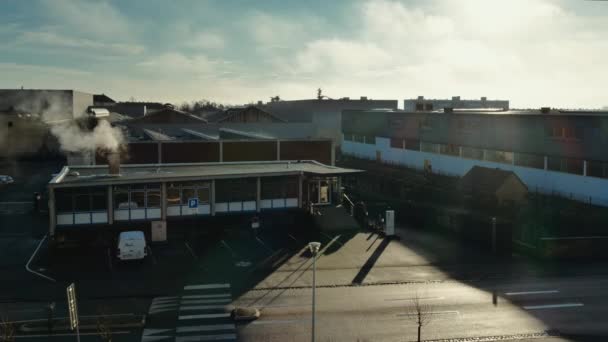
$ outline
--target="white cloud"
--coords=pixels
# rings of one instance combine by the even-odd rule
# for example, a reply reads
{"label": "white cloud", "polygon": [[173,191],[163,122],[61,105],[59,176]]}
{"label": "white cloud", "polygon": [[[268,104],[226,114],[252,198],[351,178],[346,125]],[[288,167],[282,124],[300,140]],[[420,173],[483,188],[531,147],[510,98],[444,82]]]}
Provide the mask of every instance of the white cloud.
{"label": "white cloud", "polygon": [[587,18],[569,11],[550,0],[525,1],[521,0],[474,0],[430,2],[415,8],[400,2],[381,0],[371,0],[360,6],[359,29],[352,34],[352,38],[318,39],[307,43],[297,53],[292,63],[285,61],[276,66],[291,66],[290,74],[315,78],[310,87],[320,85],[325,89],[336,91],[335,96],[353,96],[346,91],[399,99],[421,95],[440,97],[451,96],[509,98],[514,106],[598,106],[605,103],[605,99],[601,99],[607,87],[602,80],[608,79],[608,62],[603,56],[608,56],[608,42],[601,38],[608,32],[608,17]]}
{"label": "white cloud", "polygon": [[42,0],[47,15],[55,20],[55,22],[68,30],[91,37],[113,41],[123,41],[133,37],[135,27],[129,23],[129,19],[109,3],[105,1],[71,0]]}
{"label": "white cloud", "polygon": [[138,44],[124,43],[106,43],[96,40],[75,37],[71,37],[52,32],[34,31],[30,31],[26,32],[22,32],[19,37],[19,43],[31,44],[35,46],[78,49],[83,51],[90,50],[97,50],[93,52],[102,52],[114,54],[121,54],[130,55],[139,54],[144,51],[144,47]]}
{"label": "white cloud", "polygon": [[222,73],[222,68],[228,63],[212,60],[204,55],[187,56],[183,54],[175,52],[171,52],[149,58],[137,64],[138,66],[157,73],[170,74],[180,73],[180,75],[185,74],[191,77]]}
{"label": "white cloud", "polygon": [[223,49],[225,45],[224,39],[219,33],[207,31],[195,33],[181,39],[186,39],[185,46],[192,48],[199,49]]}

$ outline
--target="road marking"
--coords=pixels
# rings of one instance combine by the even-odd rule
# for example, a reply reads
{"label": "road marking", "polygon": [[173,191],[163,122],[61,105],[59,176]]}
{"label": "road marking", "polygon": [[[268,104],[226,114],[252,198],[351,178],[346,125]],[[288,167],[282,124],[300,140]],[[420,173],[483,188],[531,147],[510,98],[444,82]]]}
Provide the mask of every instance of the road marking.
{"label": "road marking", "polygon": [[223,298],[219,299],[215,299],[197,300],[182,300],[181,304],[184,305],[206,304],[213,304],[226,303],[230,303],[232,300],[229,298]]}
{"label": "road marking", "polygon": [[274,254],[274,250],[271,248],[258,237],[254,238],[268,251],[272,254],[273,252]]}
{"label": "road marking", "polygon": [[144,329],[143,332],[143,336],[155,335],[158,334],[170,331],[173,331],[173,329]]}
{"label": "road marking", "polygon": [[0,205],[5,204],[32,204],[32,202],[30,201],[21,201],[23,202],[17,201],[3,201],[5,202],[0,202]]}
{"label": "road marking", "polygon": [[517,292],[510,292],[504,293],[508,296],[514,296],[527,295],[542,294],[559,293],[559,291],[557,290],[545,290],[541,291],[537,291]]}
{"label": "road marking", "polygon": [[[322,235],[331,240],[332,238],[332,237],[324,233],[321,233]],[[336,241],[339,245],[344,246],[344,244],[340,243],[342,242]],[[339,238],[339,235],[338,236]]]}
{"label": "road marking", "polygon": [[37,275],[53,282],[56,282],[56,280],[50,277],[38,272],[34,271],[30,268],[30,264],[39,250],[43,243],[47,238],[47,235],[45,235],[38,245],[38,246],[33,253],[25,266],[26,270],[29,272]]}
{"label": "road marking", "polygon": [[237,258],[238,257],[234,250],[223,240],[220,241],[220,242],[223,246],[227,248],[233,258]]}
{"label": "road marking", "polygon": [[226,288],[230,288],[230,284],[202,284],[200,285],[190,285],[184,286],[184,290],[192,290],[211,289]]}
{"label": "road marking", "polygon": [[160,301],[175,300],[179,298],[176,296],[165,296],[161,297],[154,297],[153,301]]}
{"label": "road marking", "polygon": [[[54,333],[51,335],[46,334],[32,335],[20,335],[14,337],[16,338],[47,338],[55,336],[76,336],[76,333]],[[81,332],[80,335],[83,336],[89,336],[91,335],[96,336],[100,334],[97,332],[91,332],[89,333],[85,332]],[[112,331],[112,334],[129,334],[132,332],[130,331]]]}
{"label": "road marking", "polygon": [[522,307],[527,310],[549,309],[556,308],[558,308],[581,307],[585,305],[582,303],[566,303],[562,304],[553,304],[547,305],[527,306]]}
{"label": "road marking", "polygon": [[257,320],[250,323],[248,324],[256,325],[285,324],[292,324],[299,323],[310,322],[310,319],[301,319],[297,320]]}
{"label": "road marking", "polygon": [[230,313],[219,313],[215,314],[208,314],[188,315],[178,316],[178,320],[202,319],[217,318],[225,318],[230,317]]}
{"label": "road marking", "polygon": [[185,342],[206,341],[229,340],[236,340],[236,334],[221,334],[217,335],[206,335],[190,336],[186,336],[176,337],[175,341],[178,342]]}
{"label": "road marking", "polygon": [[198,310],[218,309],[223,309],[227,306],[225,305],[195,305],[193,306],[182,306],[178,309],[181,311]]}
{"label": "road marking", "polygon": [[173,336],[142,336],[142,342],[151,342],[164,340],[173,338]]}
{"label": "road marking", "polygon": [[294,235],[289,234],[287,234],[290,238],[297,242],[299,241],[293,236]]}
{"label": "road marking", "polygon": [[216,324],[214,325],[207,325],[191,326],[187,326],[177,327],[177,330],[176,330],[178,334],[205,331],[228,330],[236,330],[236,328],[234,324]]}
{"label": "road marking", "polygon": [[[424,314],[433,315],[447,315],[454,314],[459,316],[460,315],[459,311],[430,311],[432,312],[427,312]],[[401,317],[410,316],[414,316],[418,314],[416,313],[406,313],[402,314],[397,314],[397,316]]]}
{"label": "road marking", "polygon": [[[414,298],[393,298],[389,299],[385,299],[385,301],[410,301],[416,299]],[[420,300],[443,300],[446,298],[444,297],[421,297]]]}
{"label": "road marking", "polygon": [[227,293],[221,293],[223,294],[219,294],[199,295],[188,295],[180,297],[183,299],[197,299],[210,298],[214,298],[231,297],[231,294]]}

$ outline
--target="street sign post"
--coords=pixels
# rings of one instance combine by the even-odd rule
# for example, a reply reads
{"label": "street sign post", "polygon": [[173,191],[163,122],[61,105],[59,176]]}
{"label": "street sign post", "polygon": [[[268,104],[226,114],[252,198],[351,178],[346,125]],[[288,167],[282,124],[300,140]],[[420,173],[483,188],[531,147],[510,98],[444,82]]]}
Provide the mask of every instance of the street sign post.
{"label": "street sign post", "polygon": [[77,303],[75,288],[75,284],[73,283],[68,286],[66,290],[67,294],[67,301],[69,313],[70,326],[71,330],[76,330],[77,341],[80,342],[79,327],[79,323]]}

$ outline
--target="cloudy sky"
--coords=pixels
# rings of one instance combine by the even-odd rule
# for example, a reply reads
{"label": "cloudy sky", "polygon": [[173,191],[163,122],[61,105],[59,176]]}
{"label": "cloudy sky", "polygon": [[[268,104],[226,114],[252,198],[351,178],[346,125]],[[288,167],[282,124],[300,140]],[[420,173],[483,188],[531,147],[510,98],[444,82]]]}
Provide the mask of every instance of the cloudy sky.
{"label": "cloudy sky", "polygon": [[599,107],[608,105],[608,1],[562,0],[422,0],[399,1],[381,0],[341,1],[310,0],[304,1],[268,0],[167,1],[163,0],[114,1],[56,0],[36,1],[4,0],[0,4],[0,88],[60,88],[107,94],[118,100],[136,99],[175,102],[197,99],[207,99],[234,104],[268,99],[276,94],[285,99],[314,98],[318,86],[330,97],[359,96],[400,100],[420,95],[443,98],[458,95],[464,98],[488,97],[510,99],[513,107]]}

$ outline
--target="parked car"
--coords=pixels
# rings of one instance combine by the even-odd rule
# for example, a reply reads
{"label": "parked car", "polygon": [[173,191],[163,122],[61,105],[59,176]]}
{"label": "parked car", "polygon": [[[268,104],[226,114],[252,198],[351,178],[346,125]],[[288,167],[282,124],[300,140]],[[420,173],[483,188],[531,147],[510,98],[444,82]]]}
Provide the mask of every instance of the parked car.
{"label": "parked car", "polygon": [[260,316],[260,311],[256,308],[236,308],[231,311],[231,316],[234,321],[252,321],[258,319]]}
{"label": "parked car", "polygon": [[116,255],[119,260],[140,260],[144,258],[147,254],[147,248],[145,236],[142,231],[126,231],[120,233],[118,238]]}
{"label": "parked car", "polygon": [[14,181],[12,177],[7,175],[0,175],[0,184],[9,184],[14,183]]}

